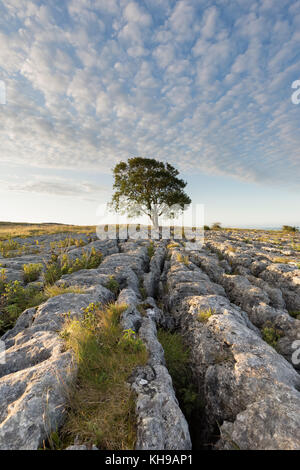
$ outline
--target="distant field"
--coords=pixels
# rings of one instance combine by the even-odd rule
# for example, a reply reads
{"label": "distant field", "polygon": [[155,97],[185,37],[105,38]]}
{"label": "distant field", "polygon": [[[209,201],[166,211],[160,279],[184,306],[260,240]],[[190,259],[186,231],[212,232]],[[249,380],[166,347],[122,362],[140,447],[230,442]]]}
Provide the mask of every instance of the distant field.
{"label": "distant field", "polygon": [[[3,222],[0,221],[0,241],[8,238],[19,237],[25,238],[30,236],[34,236],[50,234],[64,233],[68,232],[75,233],[81,233],[90,234],[96,232],[96,226],[83,226],[52,223],[37,223],[39,224],[25,223]],[[222,231],[238,232],[269,233],[273,236],[277,234],[282,234],[282,231],[273,229],[268,230],[244,228],[236,228],[222,227]],[[151,227],[141,225],[139,229],[147,231]],[[127,225],[119,225],[118,228],[124,230]],[[191,227],[185,227],[186,230],[191,230]],[[290,236],[296,236],[295,234],[291,233]],[[130,224],[128,227],[132,227]],[[174,228],[178,230],[178,227]]]}
{"label": "distant field", "polygon": [[12,237],[22,237],[35,236],[47,234],[65,233],[66,232],[87,233],[85,234],[95,233],[96,229],[96,226],[85,226],[69,225],[49,223],[34,224],[26,223],[22,223],[0,222],[0,241]]}

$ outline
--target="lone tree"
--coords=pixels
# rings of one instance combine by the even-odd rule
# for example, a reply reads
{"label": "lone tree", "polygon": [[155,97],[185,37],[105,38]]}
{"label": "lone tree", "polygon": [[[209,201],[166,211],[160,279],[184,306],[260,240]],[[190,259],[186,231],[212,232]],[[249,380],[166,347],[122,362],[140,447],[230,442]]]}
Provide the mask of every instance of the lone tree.
{"label": "lone tree", "polygon": [[159,162],[155,159],[136,157],[128,159],[128,162],[121,162],[116,165],[113,171],[115,181],[113,187],[115,191],[112,198],[110,205],[116,212],[125,213],[130,217],[146,214],[152,222],[154,227],[158,228],[159,224],[158,219],[161,215],[173,217],[184,209],[184,205],[189,205],[192,201],[183,190],[187,183],[177,177],[179,174],[178,170],[168,163]]}

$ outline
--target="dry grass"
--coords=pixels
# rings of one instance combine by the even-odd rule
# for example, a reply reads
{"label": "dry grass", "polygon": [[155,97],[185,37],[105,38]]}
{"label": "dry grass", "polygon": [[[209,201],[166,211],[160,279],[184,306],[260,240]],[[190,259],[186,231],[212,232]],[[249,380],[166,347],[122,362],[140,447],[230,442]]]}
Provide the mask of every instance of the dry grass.
{"label": "dry grass", "polygon": [[66,340],[67,346],[73,349],[78,363],[78,381],[70,396],[70,406],[67,419],[61,433],[62,439],[68,442],[73,442],[77,435],[80,442],[88,445],[95,444],[100,450],[129,450],[134,448],[136,438],[135,423],[135,399],[132,391],[127,383],[127,379],[138,365],[144,365],[147,360],[147,351],[141,340],[136,337],[134,332],[130,330],[123,331],[119,322],[120,315],[128,306],[113,304],[105,308],[92,304],[85,312],[84,321],[70,321],[61,335]]}
{"label": "dry grass", "polygon": [[32,236],[44,235],[62,233],[79,233],[88,234],[95,233],[96,229],[96,226],[78,226],[74,225],[54,224],[35,224],[0,222],[0,240],[3,240],[15,237],[19,237],[24,238]]}
{"label": "dry grass", "polygon": [[85,293],[85,289],[79,286],[68,286],[70,287],[63,286],[51,285],[47,285],[44,290],[45,295],[49,298],[68,293],[72,293],[81,294]]}

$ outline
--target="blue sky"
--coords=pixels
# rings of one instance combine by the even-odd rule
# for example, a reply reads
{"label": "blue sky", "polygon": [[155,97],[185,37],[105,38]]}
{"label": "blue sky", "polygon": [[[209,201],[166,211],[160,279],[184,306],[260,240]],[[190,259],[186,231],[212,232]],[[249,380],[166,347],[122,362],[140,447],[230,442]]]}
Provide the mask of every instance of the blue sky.
{"label": "blue sky", "polygon": [[0,78],[6,86],[6,104],[0,105],[0,220],[25,221],[47,221],[86,224],[97,224],[97,205],[110,199],[112,183],[111,169],[119,161],[134,156],[157,158],[174,164],[188,183],[187,190],[195,203],[205,203],[206,223],[218,221],[231,226],[300,224],[300,106],[292,103],[292,84],[300,78],[300,0],[138,0],[77,0],[53,1],[5,0],[0,5]]}

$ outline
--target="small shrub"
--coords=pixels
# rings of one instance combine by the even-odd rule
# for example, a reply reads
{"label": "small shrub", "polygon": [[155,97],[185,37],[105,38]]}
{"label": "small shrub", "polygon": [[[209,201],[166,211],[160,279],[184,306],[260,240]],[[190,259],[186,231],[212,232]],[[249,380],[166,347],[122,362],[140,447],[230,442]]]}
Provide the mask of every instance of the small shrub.
{"label": "small shrub", "polygon": [[278,341],[283,335],[283,333],[279,330],[269,325],[266,325],[262,330],[262,336],[264,341],[265,341],[271,346],[275,349],[276,349]]}
{"label": "small shrub", "polygon": [[21,245],[17,242],[11,239],[8,239],[8,240],[0,242],[0,252],[3,257],[11,257],[15,255],[14,251],[19,250],[22,248]]}
{"label": "small shrub", "polygon": [[118,282],[113,275],[110,275],[109,278],[108,282],[105,285],[105,287],[115,294],[116,296],[120,290],[120,286]]}
{"label": "small shrub", "polygon": [[290,311],[289,314],[294,318],[300,320],[300,311]]}
{"label": "small shrub", "polygon": [[214,312],[210,307],[209,309],[201,311],[197,314],[197,320],[203,323],[206,323],[210,317],[214,314],[215,314],[215,310]]}
{"label": "small shrub", "polygon": [[7,278],[6,279],[5,269],[3,268],[1,269],[0,270],[0,295],[4,292]]}
{"label": "small shrub", "polygon": [[211,228],[207,225],[204,225],[204,229],[205,231],[209,231],[210,229]]}
{"label": "small shrub", "polygon": [[190,264],[189,263],[189,258],[186,254],[186,256],[183,256],[180,252],[178,255],[177,253],[176,259],[178,262],[182,262],[186,265]]}
{"label": "small shrub", "polygon": [[294,233],[299,231],[297,227],[287,225],[283,225],[282,227],[282,231],[290,233]]}
{"label": "small shrub", "polygon": [[4,313],[1,318],[0,332],[3,333],[14,326],[15,322],[21,313],[28,308],[37,306],[47,299],[46,295],[34,286],[30,286],[25,288],[21,285],[19,281],[10,281],[5,286],[4,294],[1,297],[2,309]]}
{"label": "small shrub", "polygon": [[27,283],[32,282],[38,279],[41,272],[43,268],[43,265],[39,263],[35,264],[33,263],[29,263],[31,264],[24,264],[23,267],[23,274],[24,282]]}
{"label": "small shrub", "polygon": [[46,267],[44,275],[45,283],[48,284],[53,284],[65,274],[70,274],[74,272],[78,271],[82,269],[93,269],[99,266],[102,260],[102,253],[96,251],[93,246],[89,254],[87,251],[83,251],[82,255],[74,260],[71,260],[66,253],[59,258],[57,255],[53,254],[50,261],[46,263]]}

